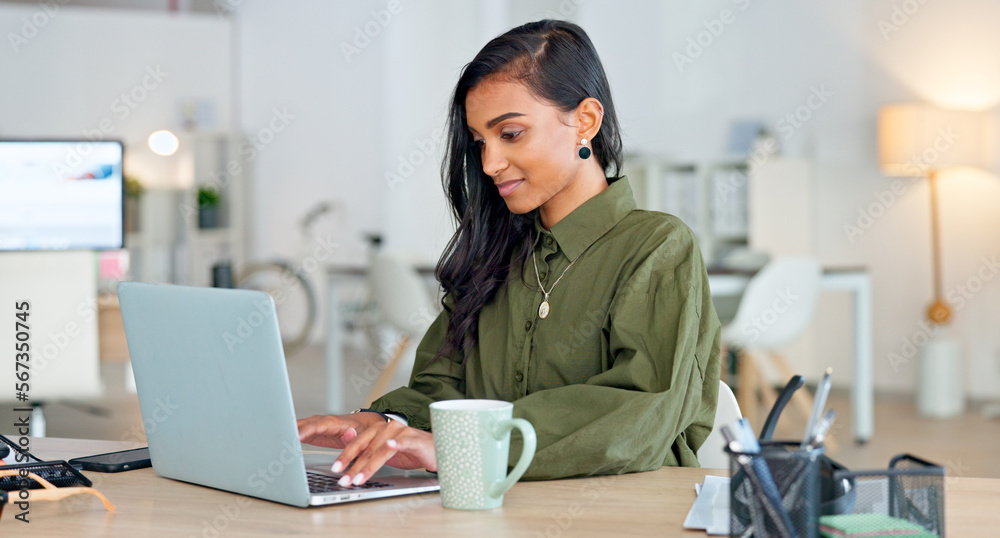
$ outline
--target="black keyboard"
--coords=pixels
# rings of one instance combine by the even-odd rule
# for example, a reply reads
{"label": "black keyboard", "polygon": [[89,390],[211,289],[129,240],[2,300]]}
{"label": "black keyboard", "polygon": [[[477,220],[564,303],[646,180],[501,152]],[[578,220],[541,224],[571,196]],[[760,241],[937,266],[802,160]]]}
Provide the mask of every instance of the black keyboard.
{"label": "black keyboard", "polygon": [[321,493],[333,491],[344,491],[374,489],[379,488],[390,487],[390,484],[370,480],[364,484],[357,486],[351,486],[343,487],[338,484],[339,477],[333,477],[326,475],[307,471],[307,477],[310,493]]}

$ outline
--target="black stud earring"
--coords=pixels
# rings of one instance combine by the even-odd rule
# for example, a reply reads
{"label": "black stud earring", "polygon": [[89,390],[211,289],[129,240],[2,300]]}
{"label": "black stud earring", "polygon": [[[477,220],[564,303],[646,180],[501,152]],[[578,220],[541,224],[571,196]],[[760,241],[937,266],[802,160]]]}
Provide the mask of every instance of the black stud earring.
{"label": "black stud earring", "polygon": [[586,159],[590,157],[592,152],[586,145],[588,141],[585,139],[581,139],[581,145],[584,146],[580,148],[578,152],[580,159]]}

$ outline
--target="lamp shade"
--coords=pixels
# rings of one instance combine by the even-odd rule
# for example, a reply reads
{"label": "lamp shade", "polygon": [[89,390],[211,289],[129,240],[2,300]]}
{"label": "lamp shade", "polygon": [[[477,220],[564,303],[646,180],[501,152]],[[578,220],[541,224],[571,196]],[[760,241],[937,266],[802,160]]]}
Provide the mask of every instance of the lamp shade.
{"label": "lamp shade", "polygon": [[962,166],[986,167],[989,163],[990,135],[987,115],[979,112],[945,110],[921,103],[907,103],[884,106],[880,109],[878,117],[878,153],[880,166],[884,174],[891,176],[925,176],[931,170]]}

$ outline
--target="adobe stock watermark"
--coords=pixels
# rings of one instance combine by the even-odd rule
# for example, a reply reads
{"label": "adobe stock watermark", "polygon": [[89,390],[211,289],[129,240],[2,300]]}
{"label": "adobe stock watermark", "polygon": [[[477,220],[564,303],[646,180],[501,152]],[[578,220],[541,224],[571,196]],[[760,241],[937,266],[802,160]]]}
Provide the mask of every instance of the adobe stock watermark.
{"label": "adobe stock watermark", "polygon": [[[402,342],[397,342],[391,345],[380,345],[380,352],[374,357],[366,356],[364,360],[364,368],[361,375],[351,374],[349,380],[356,394],[361,396],[362,390],[370,388],[389,365],[392,356],[401,351],[398,347]],[[421,306],[417,311],[412,312],[408,319],[409,326],[418,327],[428,327],[437,317],[438,313],[425,306]],[[415,343],[412,338],[407,345]]]}
{"label": "adobe stock watermark", "polygon": [[954,460],[949,459],[945,466],[947,475],[953,482],[957,482],[966,477],[969,476],[969,472],[972,471],[972,467],[967,465],[963,464],[962,459],[960,458]]}
{"label": "adobe stock watermark", "polygon": [[218,538],[236,522],[244,511],[253,501],[251,498],[239,494],[236,499],[229,502],[217,505],[218,510],[216,515],[210,519],[204,519],[200,520],[201,530],[200,534],[190,534],[189,538]]}
{"label": "adobe stock watermark", "polygon": [[848,240],[851,244],[868,232],[878,220],[888,212],[915,181],[928,175],[932,167],[961,137],[952,127],[939,129],[933,143],[921,151],[914,153],[905,164],[907,174],[913,176],[905,180],[898,178],[894,180],[888,189],[873,191],[874,200],[864,207],[857,207],[857,216],[854,223],[846,222],[841,226]]}
{"label": "adobe stock watermark", "polygon": [[776,323],[780,316],[788,311],[801,296],[793,292],[789,286],[782,290],[777,290],[774,299],[769,307],[762,310],[754,315],[741,329],[742,333],[746,336],[750,342],[755,342]]}
{"label": "adobe stock watermark", "polygon": [[325,266],[324,262],[330,259],[340,244],[333,241],[332,236],[328,234],[321,238],[317,237],[311,253],[300,261],[292,264],[287,264],[283,262],[272,262],[276,267],[281,269],[279,280],[281,284],[275,291],[269,291],[270,299],[264,298],[254,301],[254,309],[248,312],[246,316],[239,316],[235,321],[235,325],[231,331],[225,331],[221,336],[227,347],[228,353],[233,353],[237,347],[246,342],[271,314],[270,300],[274,301],[275,308],[280,307],[288,301],[294,291],[302,285],[298,277],[305,279]]}
{"label": "adobe stock watermark", "polygon": [[32,15],[23,17],[21,19],[22,24],[19,32],[8,32],[7,37],[14,53],[18,53],[22,47],[39,35],[40,31],[48,25],[60,12],[61,7],[69,3],[71,0],[40,0],[35,3],[39,7]]}
{"label": "adobe stock watermark", "polygon": [[214,0],[212,4],[215,12],[220,18],[224,18],[237,10],[244,2],[244,0]]}
{"label": "adobe stock watermark", "polygon": [[355,27],[353,38],[349,41],[345,40],[340,43],[341,52],[347,62],[351,62],[353,58],[358,55],[372,43],[388,26],[392,21],[394,17],[399,15],[403,10],[402,0],[390,0],[383,9],[371,11],[371,18],[362,25]]}
{"label": "adobe stock watermark", "polygon": [[123,121],[129,118],[134,110],[147,100],[152,93],[159,88],[171,73],[163,71],[160,65],[145,67],[144,74],[138,83],[133,86],[127,91],[123,92],[110,103],[110,110],[114,115],[102,118],[94,129],[84,129],[80,132],[87,141],[75,144],[62,161],[58,161],[52,164],[54,173],[61,178],[72,174],[74,169],[84,163],[84,158],[94,151],[94,142],[103,141],[106,136],[114,132],[116,127],[116,121]]}
{"label": "adobe stock watermark", "polygon": [[[132,426],[123,432],[118,440],[131,443],[138,445],[148,445],[146,433],[153,433],[175,413],[181,406],[174,402],[171,396],[159,398],[154,402],[155,406],[149,414],[149,418],[144,418],[142,424]],[[78,510],[89,510],[93,499],[88,496],[73,496],[62,501],[66,512],[74,512]],[[88,476],[93,483],[92,487],[99,490],[108,475],[104,473],[93,473]]]}
{"label": "adobe stock watermark", "polygon": [[[815,113],[823,109],[835,94],[827,88],[825,83],[818,86],[814,85],[809,88],[809,94],[803,102],[794,109],[784,114],[774,125],[774,130],[786,141],[790,139],[809,121],[814,117]],[[735,167],[728,180],[717,182],[716,189],[722,195],[727,197],[735,193],[747,183],[748,179],[752,173],[771,159],[777,152],[779,147],[776,139],[769,138],[763,144],[754,148],[742,169]]]}
{"label": "adobe stock watermark", "polygon": [[[737,17],[736,11],[727,7],[720,10],[717,17],[704,20],[702,24],[704,28],[687,37],[686,44],[682,51],[674,51],[671,56],[678,71],[683,73],[684,69],[691,65],[716,43],[719,38],[725,33],[726,29],[736,21]],[[745,11],[750,5],[750,0],[731,0],[741,11]]]}
{"label": "adobe stock watermark", "polygon": [[778,132],[786,139],[790,138],[807,122],[813,117],[814,113],[823,109],[834,93],[828,89],[824,83],[820,85],[810,87],[810,93],[802,104],[797,107],[792,111],[787,113],[780,119],[776,122],[775,126]]}
{"label": "adobe stock watermark", "polygon": [[[990,257],[981,257],[981,264],[976,271],[963,282],[957,285],[945,294],[946,299],[951,305],[955,313],[961,312],[985,287],[992,280],[1000,273],[1000,261],[995,253]],[[917,328],[911,334],[901,337],[901,344],[898,350],[889,353],[886,357],[895,373],[899,372],[900,367],[909,364],[923,347],[925,347],[940,330],[939,325],[933,325],[922,318],[917,324]]]}
{"label": "adobe stock watermark", "polygon": [[[275,106],[268,121],[261,127],[241,141],[237,149],[238,153],[246,158],[246,163],[252,163],[262,151],[276,139],[277,135],[285,131],[297,116],[289,112],[286,107],[279,109]],[[200,186],[213,187],[224,193],[236,176],[241,176],[244,170],[240,159],[234,158],[228,161],[223,169],[212,171],[209,175],[209,179]],[[188,223],[194,222],[198,216],[198,204],[190,198],[178,207],[182,217]]]}
{"label": "adobe stock watermark", "polygon": [[[55,359],[70,346],[73,341],[88,332],[87,327],[95,323],[99,309],[96,297],[79,302],[74,311],[76,315],[54,330],[47,333],[34,347],[35,351],[32,355],[32,369],[36,372],[44,371],[49,365],[51,361]],[[116,280],[113,284],[117,284]]]}
{"label": "adobe stock watermark", "polygon": [[444,132],[442,128],[435,128],[428,137],[414,139],[414,148],[405,155],[399,154],[395,171],[386,171],[384,176],[389,189],[394,192],[398,185],[410,179],[423,164],[431,160],[433,154],[441,145]]}
{"label": "adobe stock watermark", "polygon": [[568,506],[553,513],[551,517],[552,523],[548,524],[544,531],[535,531],[534,536],[544,538],[559,538],[565,535],[570,535],[570,531],[576,519],[585,513],[587,508],[596,504],[611,485],[613,479],[604,476],[584,479],[579,492],[580,499],[573,502]]}
{"label": "adobe stock watermark", "polygon": [[575,13],[588,0],[562,0],[555,10],[549,9],[536,13],[532,20],[547,19],[560,19],[564,20],[569,19],[571,15]]}
{"label": "adobe stock watermark", "polygon": [[260,495],[265,492],[269,484],[282,475],[287,467],[294,464],[300,466],[302,465],[302,447],[297,443],[293,444],[288,441],[283,441],[281,450],[267,464],[260,467],[249,475],[247,481],[247,485],[252,488],[256,495]]}
{"label": "adobe stock watermark", "polygon": [[235,322],[235,326],[231,332],[227,331],[223,332],[222,337],[230,354],[234,353],[235,349],[242,344],[254,334],[255,330],[271,317],[271,297],[269,296],[253,300],[254,309],[249,312],[244,316],[238,316]]}
{"label": "adobe stock watermark", "polygon": [[275,140],[277,134],[283,132],[297,116],[289,112],[286,107],[280,109],[273,107],[271,116],[264,126],[259,128],[257,131],[247,136],[240,145],[238,150],[240,154],[246,156],[247,162],[252,162],[257,156],[259,151],[261,151]]}
{"label": "adobe stock watermark", "polygon": [[410,515],[418,512],[431,505],[435,505],[440,506],[440,493],[436,491],[414,495],[408,495],[404,497],[400,497],[393,504],[393,510],[396,514],[398,519],[398,523],[403,524]]}
{"label": "adobe stock watermark", "polygon": [[888,42],[894,32],[897,32],[915,16],[923,6],[927,4],[930,0],[905,0],[901,2],[893,4],[889,17],[878,20],[877,24],[884,41]]}
{"label": "adobe stock watermark", "polygon": [[147,434],[153,433],[163,424],[167,422],[174,413],[182,407],[169,396],[168,397],[155,399],[155,407],[149,412],[147,417],[144,417],[141,424],[131,426],[120,437],[120,441],[147,444]]}
{"label": "adobe stock watermark", "polygon": [[[606,315],[606,310],[589,309],[584,319],[578,319],[573,322],[573,332],[569,339],[560,339],[555,345],[555,350],[559,357],[568,357],[576,350],[589,347],[589,343],[601,338],[601,333]],[[595,346],[594,349],[600,349]]]}

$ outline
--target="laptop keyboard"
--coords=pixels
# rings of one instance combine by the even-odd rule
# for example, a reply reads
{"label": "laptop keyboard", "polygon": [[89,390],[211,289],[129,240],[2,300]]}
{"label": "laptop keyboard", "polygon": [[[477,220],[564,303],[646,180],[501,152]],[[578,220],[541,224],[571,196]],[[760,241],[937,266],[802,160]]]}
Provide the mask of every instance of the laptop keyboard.
{"label": "laptop keyboard", "polygon": [[307,471],[307,477],[310,493],[321,493],[333,491],[343,491],[372,489],[390,487],[390,484],[370,480],[364,484],[357,486],[351,486],[343,487],[338,484],[339,477],[333,477],[326,475]]}

